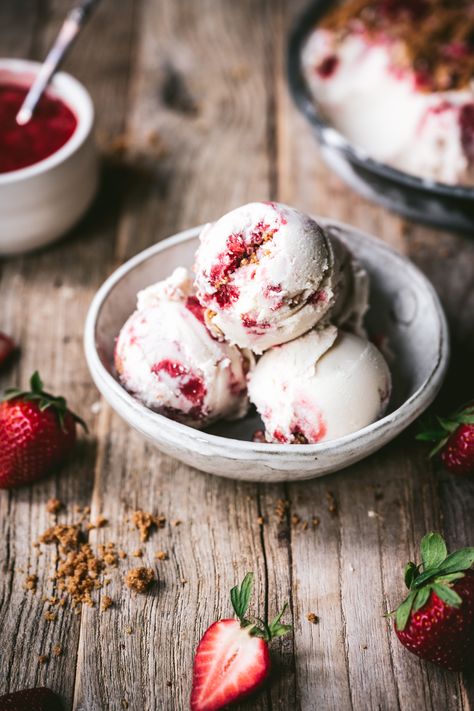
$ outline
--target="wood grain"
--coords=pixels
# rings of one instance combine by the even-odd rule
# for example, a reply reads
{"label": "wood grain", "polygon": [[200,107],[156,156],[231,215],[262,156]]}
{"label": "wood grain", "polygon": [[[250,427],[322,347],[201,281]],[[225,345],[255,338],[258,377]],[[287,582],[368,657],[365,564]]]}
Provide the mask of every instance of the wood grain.
{"label": "wood grain", "polygon": [[[0,493],[1,576],[0,593],[0,692],[43,682],[61,693],[67,710],[181,711],[188,707],[193,651],[207,625],[230,612],[228,590],[249,570],[256,572],[255,613],[273,615],[288,601],[286,620],[294,623],[294,635],[273,644],[274,671],[267,689],[237,709],[357,711],[468,711],[474,707],[474,678],[445,673],[410,656],[397,642],[384,616],[403,596],[401,573],[405,562],[416,555],[419,538],[431,527],[444,531],[451,548],[474,541],[474,482],[455,479],[427,461],[411,430],[368,460],[322,480],[282,486],[244,484],[204,475],[153,450],[101,402],[87,372],[82,352],[83,319],[92,295],[108,273],[129,256],[176,231],[211,219],[249,199],[280,199],[304,210],[344,220],[373,233],[410,256],[433,281],[444,303],[452,331],[453,365],[438,405],[448,408],[472,391],[471,365],[474,354],[474,243],[466,238],[413,225],[351,193],[323,164],[309,127],[293,106],[286,87],[284,57],[288,28],[305,0],[241,0],[237,3],[226,0],[140,0],[118,4],[120,12],[103,2],[67,63],[67,68],[83,80],[92,93],[97,110],[99,140],[106,154],[102,190],[90,214],[65,240],[40,253],[0,262],[0,328],[15,335],[23,353],[0,381],[26,383],[31,372],[38,367],[49,387],[64,393],[74,408],[90,423],[91,433],[62,473],[30,488]],[[50,523],[44,504],[53,494],[69,505],[61,520],[75,520],[74,505],[90,505],[92,521],[102,513],[110,523],[88,534],[93,546],[112,540],[130,553],[111,574],[106,593],[115,602],[107,612],[86,608],[79,616],[65,609],[54,623],[44,620],[41,595],[55,590],[49,578],[54,550],[37,557],[31,543]],[[3,55],[43,57],[69,3],[64,0],[8,2],[0,3],[0,50]],[[126,519],[137,508],[165,515],[167,523],[143,544]],[[132,595],[122,582],[125,572],[138,564],[153,567],[159,580],[147,595]],[[27,571],[39,573],[40,590],[34,595],[21,589]],[[38,667],[37,655],[49,653],[56,642],[64,646],[64,655]],[[274,511],[279,499],[290,502],[281,518]],[[125,155],[113,149],[125,133]],[[334,498],[338,511],[329,511],[328,491]],[[306,619],[311,611],[320,618],[316,625]],[[160,549],[168,554],[167,561],[154,558]],[[144,552],[141,560],[130,555],[139,547]]]}

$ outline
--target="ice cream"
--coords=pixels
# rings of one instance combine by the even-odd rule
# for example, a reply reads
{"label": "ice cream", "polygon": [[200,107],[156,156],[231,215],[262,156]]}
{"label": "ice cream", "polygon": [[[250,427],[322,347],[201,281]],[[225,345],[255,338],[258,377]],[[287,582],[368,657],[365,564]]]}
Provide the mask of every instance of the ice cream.
{"label": "ice cream", "polygon": [[326,232],[310,217],[288,206],[272,202],[247,204],[228,213],[214,223],[207,225],[202,231],[195,264],[197,294],[200,301],[206,308],[206,321],[215,334],[238,346],[251,349],[258,354],[273,346],[286,342],[306,332],[328,314],[340,297],[339,309],[343,312],[347,311],[349,295],[348,290],[354,287],[340,274],[350,268],[351,260],[342,244],[334,248]]}
{"label": "ice cream", "polygon": [[330,325],[320,329],[313,329],[309,333],[281,346],[269,350],[261,357],[249,378],[249,397],[256,406],[265,426],[265,434],[267,442],[284,443],[313,443],[335,439],[356,431],[377,420],[383,413],[390,397],[391,381],[389,369],[383,357],[374,345],[365,339]]}
{"label": "ice cream", "polygon": [[308,85],[327,120],[355,146],[363,150],[372,158],[418,176],[450,184],[474,184],[474,95],[472,77],[474,66],[474,52],[471,38],[474,32],[474,12],[472,3],[468,0],[453,3],[447,0],[350,0],[328,14],[310,35],[303,49],[302,62]]}
{"label": "ice cream", "polygon": [[177,268],[169,278],[138,293],[137,309],[129,318],[122,329],[116,343],[115,362],[120,381],[127,390],[148,407],[181,422],[197,427],[202,427],[219,418],[234,419],[244,416],[248,408],[246,374],[253,360],[251,354],[241,352],[238,348],[214,338],[204,323],[203,309],[196,298],[189,273],[183,268]]}

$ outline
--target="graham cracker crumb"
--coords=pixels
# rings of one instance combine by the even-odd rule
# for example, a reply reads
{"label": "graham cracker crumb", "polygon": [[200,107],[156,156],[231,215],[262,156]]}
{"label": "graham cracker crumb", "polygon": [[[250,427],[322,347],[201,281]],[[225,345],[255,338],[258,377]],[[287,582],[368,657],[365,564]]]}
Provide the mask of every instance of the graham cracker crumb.
{"label": "graham cracker crumb", "polygon": [[313,528],[317,528],[320,524],[320,520],[319,517],[315,516],[313,516],[312,521],[312,526]]}
{"label": "graham cracker crumb", "polygon": [[49,499],[46,505],[46,511],[51,514],[56,515],[63,507],[63,503],[57,498],[52,498],[50,499]]}
{"label": "graham cracker crumb", "polygon": [[31,574],[26,577],[24,585],[25,589],[30,590],[35,593],[37,589],[38,577],[36,574]]}
{"label": "graham cracker crumb", "polygon": [[119,548],[118,553],[119,558],[124,559],[128,558],[127,557],[127,553],[122,549],[120,549]]}
{"label": "graham cracker crumb", "polygon": [[43,665],[47,663],[49,660],[49,655],[38,655],[38,663],[39,665]]}
{"label": "graham cracker crumb", "polygon": [[161,550],[156,552],[154,557],[159,560],[163,561],[168,559],[168,554],[164,551]]}
{"label": "graham cracker crumb", "polygon": [[101,611],[103,612],[110,608],[113,604],[113,599],[109,596],[106,595],[102,597],[101,604]]}
{"label": "graham cracker crumb", "polygon": [[133,557],[140,558],[144,557],[143,556],[143,552],[142,549],[137,549],[132,553]]}
{"label": "graham cracker crumb", "polygon": [[301,520],[300,516],[296,513],[293,513],[291,517],[291,523],[293,526],[297,526],[300,522]]}
{"label": "graham cracker crumb", "polygon": [[275,514],[279,522],[281,522],[286,518],[287,512],[289,508],[290,502],[286,500],[280,499],[276,501],[275,510]]}
{"label": "graham cracker crumb", "polygon": [[125,628],[125,632],[130,635],[133,633],[133,628],[130,626],[129,626]]}
{"label": "graham cracker crumb", "polygon": [[263,526],[265,524],[265,520],[263,516],[259,516],[257,519],[257,522],[259,526]]}
{"label": "graham cracker crumb", "polygon": [[57,616],[55,612],[50,611],[46,611],[44,614],[44,619],[46,619],[48,621],[55,621]]}
{"label": "graham cracker crumb", "polygon": [[63,651],[62,646],[59,644],[55,644],[52,648],[53,655],[56,657],[58,657],[62,655]]}
{"label": "graham cracker crumb", "polygon": [[337,515],[338,511],[336,500],[333,493],[331,491],[327,491],[326,494],[328,512],[333,516]]}
{"label": "graham cracker crumb", "polygon": [[139,593],[143,593],[147,591],[155,580],[155,576],[154,572],[151,568],[139,567],[128,571],[125,578],[126,585],[133,591]]}
{"label": "graham cracker crumb", "polygon": [[150,513],[139,510],[133,512],[131,521],[134,526],[140,533],[140,538],[142,542],[148,541],[151,531],[158,526],[157,518]]}
{"label": "graham cracker crumb", "polygon": [[313,624],[317,624],[319,621],[319,617],[314,613],[312,612],[307,614],[307,620]]}
{"label": "graham cracker crumb", "polygon": [[179,519],[175,519],[177,520],[173,520],[171,523],[172,526],[177,527],[181,525],[182,521]]}

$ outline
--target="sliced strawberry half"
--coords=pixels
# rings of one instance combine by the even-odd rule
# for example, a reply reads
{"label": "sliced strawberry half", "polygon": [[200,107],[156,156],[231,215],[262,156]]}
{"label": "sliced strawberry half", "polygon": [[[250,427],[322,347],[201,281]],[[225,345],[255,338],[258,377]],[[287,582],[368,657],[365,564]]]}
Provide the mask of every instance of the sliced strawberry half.
{"label": "sliced strawberry half", "polygon": [[270,658],[268,644],[271,639],[289,633],[291,626],[279,623],[287,606],[285,605],[281,612],[270,624],[258,619],[256,624],[247,619],[246,615],[253,585],[253,573],[247,573],[240,587],[236,586],[231,591],[231,600],[238,619],[223,619],[211,625],[205,633],[196,651],[193,672],[193,681],[190,707],[192,711],[217,711],[255,691],[266,679],[270,671]]}

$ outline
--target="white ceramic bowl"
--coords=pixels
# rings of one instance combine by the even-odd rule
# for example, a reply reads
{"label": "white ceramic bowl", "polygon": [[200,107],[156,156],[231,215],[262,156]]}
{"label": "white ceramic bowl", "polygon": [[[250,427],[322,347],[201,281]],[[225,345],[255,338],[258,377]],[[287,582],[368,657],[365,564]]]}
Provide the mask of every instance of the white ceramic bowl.
{"label": "white ceramic bowl", "polygon": [[137,291],[167,276],[178,265],[192,267],[200,228],[193,228],[161,242],[132,258],[110,276],[97,293],[90,307],[85,326],[85,352],[90,371],[99,390],[117,413],[164,452],[200,470],[235,479],[270,482],[308,479],[341,469],[365,457],[382,447],[410,424],[431,403],[439,389],[447,366],[449,350],[446,321],[437,296],[431,284],[411,262],[378,240],[341,223],[315,218],[345,240],[371,276],[370,308],[366,318],[370,334],[386,337],[393,356],[390,363],[393,380],[393,394],[386,416],[357,432],[335,440],[318,444],[298,445],[261,444],[250,442],[253,432],[262,425],[256,413],[236,422],[222,422],[203,432],[175,422],[148,409],[126,392],[116,378],[113,362],[114,340],[125,320],[135,307]]}
{"label": "white ceramic bowl", "polygon": [[[45,159],[25,168],[0,174],[0,255],[16,254],[40,247],[60,237],[76,223],[90,205],[98,186],[98,161],[93,137],[94,113],[92,101],[87,91],[78,81],[68,74],[61,72],[54,77],[50,90],[65,102],[77,117],[77,127],[68,141],[57,151]],[[29,86],[40,66],[37,62],[13,59],[0,59],[0,83],[12,82]]]}

